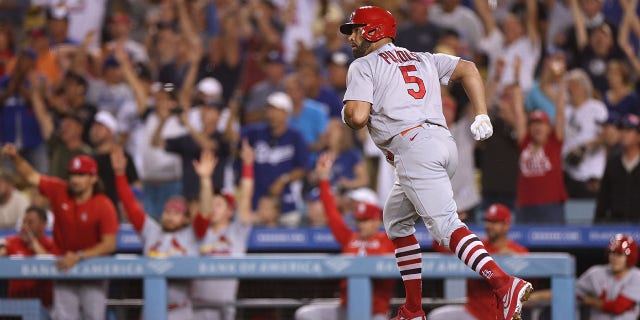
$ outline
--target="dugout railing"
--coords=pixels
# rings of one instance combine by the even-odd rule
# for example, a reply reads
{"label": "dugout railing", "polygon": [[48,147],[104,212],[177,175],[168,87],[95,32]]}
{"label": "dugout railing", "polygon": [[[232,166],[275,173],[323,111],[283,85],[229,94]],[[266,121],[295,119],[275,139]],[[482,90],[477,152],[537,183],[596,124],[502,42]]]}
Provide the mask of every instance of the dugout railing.
{"label": "dugout railing", "polygon": [[[85,260],[66,273],[61,273],[56,269],[53,257],[23,258],[0,258],[0,278],[9,279],[143,279],[144,301],[143,308],[144,320],[166,319],[166,308],[159,307],[167,304],[167,279],[218,278],[263,279],[313,279],[347,278],[349,306],[347,312],[349,320],[369,319],[371,307],[371,278],[400,278],[394,257],[353,257],[337,255],[283,254],[252,254],[241,257],[219,258],[202,257],[155,259],[140,257],[104,257]],[[574,293],[575,271],[575,261],[571,255],[563,253],[533,253],[526,255],[500,256],[495,259],[507,272],[525,278],[550,278],[553,297],[551,302],[553,319],[574,319],[576,306]],[[423,257],[423,274],[424,278],[441,279],[454,284],[467,277],[478,277],[454,256],[427,252]]]}

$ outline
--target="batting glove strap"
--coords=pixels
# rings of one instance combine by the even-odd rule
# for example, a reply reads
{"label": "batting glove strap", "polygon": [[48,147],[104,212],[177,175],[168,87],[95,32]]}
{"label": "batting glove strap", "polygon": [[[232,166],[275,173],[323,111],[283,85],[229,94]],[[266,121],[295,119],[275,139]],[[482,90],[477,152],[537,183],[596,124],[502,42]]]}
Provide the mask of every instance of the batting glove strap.
{"label": "batting glove strap", "polygon": [[476,141],[484,140],[492,136],[493,132],[493,128],[489,117],[485,114],[481,114],[476,116],[474,122],[470,125],[470,130],[473,136]]}

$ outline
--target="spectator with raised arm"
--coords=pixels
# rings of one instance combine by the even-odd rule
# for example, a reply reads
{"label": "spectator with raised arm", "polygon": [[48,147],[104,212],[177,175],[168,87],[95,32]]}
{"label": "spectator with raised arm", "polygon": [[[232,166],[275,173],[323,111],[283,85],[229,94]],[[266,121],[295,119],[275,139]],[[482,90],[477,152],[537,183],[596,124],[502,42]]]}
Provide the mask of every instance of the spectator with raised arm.
{"label": "spectator with raised arm", "polygon": [[533,110],[529,115],[525,114],[521,91],[517,89],[513,91],[515,98],[515,126],[517,141],[520,150],[519,161],[519,175],[517,187],[517,203],[518,211],[516,220],[518,224],[565,224],[564,204],[567,195],[563,179],[563,171],[561,151],[565,130],[565,90],[564,85],[560,90],[556,102],[555,123],[551,123],[549,116],[541,110]]}
{"label": "spectator with raised arm", "polygon": [[597,194],[600,180],[604,171],[606,160],[606,151],[600,138],[600,124],[606,121],[608,117],[608,113],[603,103],[599,100],[592,98],[593,88],[587,74],[583,70],[575,69],[566,75],[569,105],[566,111],[565,139],[563,143],[562,154],[564,161],[565,183],[569,197],[574,198],[595,198]]}
{"label": "spectator with raised arm", "polygon": [[[18,174],[30,185],[37,187],[49,200],[55,219],[53,234],[54,241],[63,256],[56,261],[56,266],[62,271],[68,271],[85,259],[112,254],[115,250],[118,227],[117,212],[112,202],[103,193],[99,181],[97,163],[90,156],[75,156],[68,165],[69,177],[67,181],[44,175],[35,170],[19,153],[13,144],[5,144],[2,149],[2,155],[12,160]],[[59,280],[55,282],[52,318],[56,320],[77,319],[105,319],[108,281],[100,278],[99,280]]]}
{"label": "spectator with raised arm", "polygon": [[31,50],[22,50],[16,57],[16,62],[12,72],[0,78],[0,142],[14,144],[20,153],[31,162],[38,171],[44,172],[48,171],[48,158],[47,151],[37,118],[32,110],[31,101],[31,88],[30,79],[35,78],[35,53]]}
{"label": "spectator with raised arm", "polygon": [[[250,203],[250,198],[253,187],[253,168],[255,156],[247,141],[243,141],[241,150],[242,170],[240,185],[238,207],[234,209],[234,200],[232,194],[214,193],[215,188],[210,180],[215,168],[219,164],[218,160],[211,151],[202,151],[199,161],[194,160],[193,165],[200,178],[200,212],[195,220],[203,220],[203,223],[197,223],[204,228],[196,229],[196,233],[200,240],[199,245],[200,255],[208,257],[234,257],[241,256],[246,253],[253,222],[253,216]],[[239,283],[238,279],[202,279],[193,281],[191,294],[195,301],[218,305],[218,308],[199,308],[195,310],[195,320],[231,320],[235,319],[235,305]]]}
{"label": "spectator with raised arm", "polygon": [[62,114],[58,124],[55,123],[53,114],[49,111],[43,96],[44,88],[38,77],[33,77],[30,81],[35,85],[31,91],[31,101],[35,115],[39,124],[43,137],[47,144],[49,156],[49,165],[48,174],[62,179],[66,179],[70,176],[66,168],[73,157],[81,155],[90,155],[94,152],[91,147],[83,141],[83,136],[85,119],[76,114],[71,112]]}
{"label": "spectator with raised arm", "polygon": [[[382,224],[382,208],[371,203],[357,202],[354,214],[356,222],[356,230],[352,230],[346,223],[336,204],[332,194],[329,180],[334,161],[332,154],[325,153],[320,156],[317,162],[315,170],[320,179],[320,195],[327,217],[329,227],[336,241],[341,245],[343,255],[368,256],[389,255],[393,254],[395,249],[392,242],[380,228]],[[346,315],[346,308],[348,304],[347,295],[347,283],[344,279],[340,284],[340,302],[336,304],[312,304],[302,307],[296,311],[295,320],[313,320],[317,319],[330,320],[344,319]],[[376,320],[389,319],[388,312],[393,289],[395,285],[396,279],[373,279],[372,284],[372,306],[371,315],[368,319]]]}
{"label": "spectator with raised arm", "polygon": [[496,73],[496,66],[499,60],[503,61],[504,69],[500,78],[499,88],[512,84],[518,84],[526,95],[533,84],[535,69],[541,54],[541,41],[537,26],[537,18],[538,10],[536,0],[525,0],[525,10],[522,14],[514,13],[507,14],[498,25],[494,17],[487,1],[479,0],[474,0],[475,8],[483,23],[485,31],[485,37],[478,43],[479,50],[488,55],[490,64],[489,77]]}
{"label": "spectator with raised arm", "polygon": [[[128,219],[142,239],[145,255],[154,258],[197,256],[197,242],[194,230],[196,226],[191,226],[189,213],[186,201],[180,196],[173,196],[163,203],[163,209],[159,222],[155,220],[144,211],[136,201],[125,174],[127,164],[127,160],[121,148],[116,148],[111,154],[111,161],[115,175],[115,180],[118,197],[123,204]],[[168,285],[167,296],[168,319],[175,320],[192,319],[193,313],[191,300],[189,296],[190,280],[171,280]]]}
{"label": "spectator with raised arm", "polygon": [[[53,240],[45,234],[45,230],[47,223],[47,214],[45,210],[41,208],[33,206],[29,206],[22,212],[23,216],[22,223],[17,235],[13,235],[0,240],[0,256],[22,256],[55,255],[59,252]],[[8,298],[15,299],[34,298],[38,298],[44,307],[48,308],[52,305],[53,297],[52,286],[53,284],[51,280],[10,280],[8,283]]]}

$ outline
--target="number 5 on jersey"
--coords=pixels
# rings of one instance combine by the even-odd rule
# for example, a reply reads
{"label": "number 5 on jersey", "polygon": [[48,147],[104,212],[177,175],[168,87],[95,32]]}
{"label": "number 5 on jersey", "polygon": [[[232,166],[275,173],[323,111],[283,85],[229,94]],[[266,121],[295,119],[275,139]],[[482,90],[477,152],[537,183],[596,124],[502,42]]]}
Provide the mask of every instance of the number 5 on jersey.
{"label": "number 5 on jersey", "polygon": [[405,83],[409,84],[410,83],[417,84],[418,88],[417,92],[414,88],[407,89],[408,94],[412,96],[413,98],[417,99],[421,99],[426,95],[426,91],[423,80],[419,77],[410,75],[409,73],[417,70],[415,65],[408,65],[404,66],[398,66],[403,76]]}

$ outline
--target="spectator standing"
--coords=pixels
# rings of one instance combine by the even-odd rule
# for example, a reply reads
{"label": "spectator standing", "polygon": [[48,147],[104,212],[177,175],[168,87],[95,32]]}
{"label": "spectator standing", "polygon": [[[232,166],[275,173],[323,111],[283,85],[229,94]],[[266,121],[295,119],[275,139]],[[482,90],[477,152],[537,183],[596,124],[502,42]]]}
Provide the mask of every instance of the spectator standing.
{"label": "spectator standing", "polygon": [[562,148],[562,154],[564,161],[565,183],[569,197],[574,198],[596,198],[600,180],[604,171],[606,160],[606,151],[600,140],[600,124],[606,121],[608,115],[605,105],[599,100],[592,98],[593,88],[587,74],[583,70],[575,69],[566,75],[569,105],[566,111],[565,139]]}
{"label": "spectator standing", "polygon": [[535,68],[540,57],[541,45],[540,35],[537,30],[537,17],[538,9],[536,0],[525,0],[526,8],[522,18],[514,13],[507,14],[498,26],[487,1],[474,0],[474,5],[484,25],[485,35],[479,44],[479,50],[488,55],[490,64],[489,73],[490,77],[494,74],[498,63],[504,63],[504,69],[500,78],[499,87],[517,83],[526,95],[533,84]]}
{"label": "spectator standing", "polygon": [[317,157],[317,153],[326,146],[326,132],[329,119],[329,115],[326,109],[326,106],[316,100],[310,99],[303,89],[301,84],[303,80],[302,74],[296,72],[286,77],[284,81],[285,92],[290,97],[292,104],[292,111],[288,118],[288,124],[293,128],[298,130],[302,135],[308,148],[310,155],[307,161],[309,165],[313,165]]}
{"label": "spectator standing", "polygon": [[[253,176],[254,154],[247,141],[242,144],[241,156],[242,162],[242,176],[240,182],[239,204],[236,211],[232,195],[214,194],[214,186],[211,182],[211,177],[219,160],[209,151],[203,151],[199,161],[194,161],[194,167],[200,178],[200,212],[196,219],[195,225],[204,227],[196,230],[196,234],[200,238],[199,247],[200,255],[214,258],[218,257],[241,256],[246,253],[249,238],[253,223],[250,194],[253,187]],[[191,294],[195,301],[219,305],[219,308],[204,308],[195,310],[195,320],[232,320],[236,318],[234,304],[238,290],[239,279],[200,279],[193,282],[191,290]]]}
{"label": "spectator standing", "polygon": [[[49,167],[48,174],[62,179],[66,179],[70,176],[68,170],[65,170],[73,157],[80,155],[92,155],[92,148],[84,142],[82,138],[85,120],[73,113],[67,113],[62,115],[59,124],[55,123],[52,113],[48,111],[43,95],[44,88],[40,86],[31,90],[31,97],[32,105],[44,139],[46,140],[49,154]],[[37,78],[30,81],[36,83]]]}
{"label": "spectator standing", "polygon": [[48,161],[47,152],[37,119],[31,107],[31,85],[28,80],[35,78],[35,62],[36,58],[35,53],[31,50],[24,50],[17,54],[15,65],[11,73],[4,76],[0,79],[0,105],[1,109],[0,138],[2,143],[11,143],[15,145],[21,154],[29,160],[35,167],[38,171],[45,172],[48,170]]}
{"label": "spectator standing", "polygon": [[[24,215],[22,224],[18,234],[0,240],[0,256],[32,256],[49,254],[54,255],[59,253],[57,248],[53,240],[45,235],[45,230],[47,223],[47,215],[44,209],[30,205],[23,213]],[[15,299],[34,298],[38,298],[44,307],[48,308],[52,305],[53,285],[51,280],[9,280],[8,285],[8,298]]]}
{"label": "spectator standing", "polygon": [[332,188],[337,188],[342,191],[346,191],[369,186],[369,179],[363,157],[361,151],[355,147],[352,133],[348,127],[337,121],[331,121],[328,126],[327,131],[327,147],[326,152],[330,153],[334,158],[329,179]]}
{"label": "spectator standing", "polygon": [[[333,157],[329,154],[322,154],[318,160],[315,171],[320,178],[320,196],[324,207],[331,232],[342,249],[342,253],[346,255],[364,256],[388,255],[394,253],[395,247],[384,231],[379,231],[382,224],[382,210],[379,206],[362,202],[357,203],[354,218],[356,222],[356,230],[352,230],[345,222],[336,204],[332,194],[329,179],[333,164]],[[331,304],[311,304],[296,310],[295,320],[313,320],[318,319],[329,320],[333,319],[337,320],[345,318],[346,312],[346,307],[348,303],[346,294],[347,286],[346,280],[342,280],[340,286],[340,303],[335,305]],[[388,320],[388,311],[393,289],[396,281],[392,279],[377,279],[372,281],[372,307],[370,320]]]}
{"label": "spectator standing", "polygon": [[[145,212],[136,201],[125,174],[127,164],[127,160],[121,148],[112,151],[111,160],[115,176],[115,180],[118,197],[122,202],[129,220],[142,239],[145,255],[154,258],[197,256],[197,244],[194,229],[189,223],[189,213],[186,201],[181,196],[173,196],[164,203],[160,221],[156,221]],[[175,320],[192,319],[193,315],[192,305],[189,296],[190,280],[172,280],[169,284],[167,294],[168,320]]]}
{"label": "spectator standing", "polygon": [[128,14],[123,12],[114,12],[109,19],[109,35],[111,36],[110,43],[107,45],[114,47],[116,42],[122,42],[126,51],[131,57],[132,61],[145,63],[149,61],[149,57],[146,48],[140,43],[130,38],[130,36],[133,26],[133,22]]}
{"label": "spectator standing", "polygon": [[396,45],[406,48],[411,51],[418,52],[431,52],[435,48],[438,38],[442,32],[439,26],[429,21],[430,17],[429,11],[433,1],[423,0],[407,0],[408,21],[399,27],[395,41]]}
{"label": "spectator standing", "polygon": [[65,6],[53,5],[46,10],[47,24],[47,29],[49,34],[50,46],[59,49],[65,46],[74,47],[80,43],[69,37],[69,14],[67,9]]}
{"label": "spectator standing", "polygon": [[97,111],[96,106],[88,102],[86,97],[89,85],[86,79],[81,75],[73,71],[69,71],[64,76],[61,85],[54,96],[47,98],[48,105],[54,113],[54,122],[59,123],[61,115],[70,114],[76,114],[83,122],[84,131],[83,134],[83,139],[86,143],[90,143],[89,132],[95,115]]}
{"label": "spectator standing", "polygon": [[620,135],[620,143],[622,147],[622,153],[611,156],[608,160],[605,169],[597,199],[595,218],[595,223],[638,223],[640,216],[638,210],[640,203],[638,196],[640,189],[640,148],[640,119],[634,115],[628,115],[621,120],[619,125]]}
{"label": "spectator standing", "polygon": [[243,117],[241,122],[245,125],[263,121],[265,116],[265,111],[264,107],[268,96],[275,92],[284,90],[283,83],[285,77],[286,65],[281,53],[277,51],[270,51],[265,57],[262,65],[265,75],[265,79],[255,84],[247,94],[247,100],[243,107]]}
{"label": "spectator standing", "polygon": [[17,226],[21,216],[29,206],[30,202],[26,195],[15,188],[13,176],[0,168],[0,229],[15,229]]}
{"label": "spectator standing", "polygon": [[342,106],[342,98],[335,89],[326,83],[319,65],[315,64],[316,65],[305,65],[299,66],[297,74],[301,85],[305,93],[306,97],[320,103],[323,110],[333,119],[339,120]]}
{"label": "spectator standing", "polygon": [[606,74],[608,89],[602,95],[602,99],[610,113],[617,114],[620,118],[630,113],[640,116],[640,96],[635,92],[630,66],[623,60],[612,59],[607,63]]}
{"label": "spectator standing", "polygon": [[[191,163],[201,157],[202,151],[207,150],[213,152],[222,165],[216,167],[215,173],[209,177],[214,185],[223,187],[225,167],[231,151],[229,144],[218,130],[220,115],[223,109],[220,83],[212,78],[206,78],[204,84],[213,79],[218,92],[209,99],[200,102],[196,113],[199,129],[188,120],[188,112],[184,111],[179,115],[180,123],[186,129],[187,133],[174,138],[162,139],[158,136],[160,131],[156,130],[157,135],[152,138],[155,145],[170,153],[179,155],[181,159],[183,176],[182,181],[182,193],[189,203],[191,209],[196,208],[199,200],[200,186],[200,180]],[[202,93],[203,86],[198,90]]]}
{"label": "spectator standing", "polygon": [[[564,53],[558,52],[544,57],[542,64],[542,71],[540,77],[534,81],[533,85],[526,96],[525,105],[527,111],[540,110],[544,111],[549,117],[552,123],[555,123],[555,102],[567,71]],[[592,98],[589,95],[587,99]]]}
{"label": "spectator standing", "polygon": [[96,105],[99,110],[104,110],[116,115],[120,109],[127,101],[134,100],[134,96],[131,89],[128,84],[124,81],[122,69],[118,60],[114,55],[108,55],[102,63],[102,70],[100,78],[90,78],[89,83],[89,89],[87,93],[87,100],[92,104]]}
{"label": "spectator standing", "polygon": [[252,208],[257,208],[258,200],[268,195],[276,198],[282,215],[280,220],[284,225],[295,226],[300,222],[300,214],[296,211],[299,209],[298,205],[302,200],[300,179],[304,178],[306,173],[305,169],[309,162],[308,148],[302,134],[287,123],[287,119],[293,111],[293,104],[288,95],[282,92],[277,92],[270,95],[267,99],[266,118],[267,124],[256,125],[245,128],[241,134],[241,139],[247,138],[255,152],[255,187],[254,194],[252,200]]}
{"label": "spectator standing", "polygon": [[477,15],[473,10],[466,6],[462,5],[460,0],[442,0],[430,7],[429,12],[429,20],[442,29],[448,29],[455,30],[460,37],[462,50],[455,52],[466,58],[472,60],[474,54],[478,49],[478,43],[483,37],[484,32],[482,23]]}
{"label": "spectator standing", "polygon": [[546,223],[565,224],[564,203],[567,197],[563,179],[563,172],[561,152],[565,129],[565,96],[563,87],[560,91],[556,103],[556,123],[552,124],[548,115],[540,110],[535,110],[528,115],[528,121],[525,113],[520,90],[516,89],[514,93],[518,97],[515,103],[516,135],[520,151],[519,162],[519,175],[517,187],[517,199],[518,213],[516,221],[524,224],[537,223],[542,224]]}
{"label": "spectator standing", "polygon": [[332,87],[336,91],[339,98],[342,99],[346,90],[346,78],[348,67],[351,62],[354,59],[350,57],[351,53],[347,54],[342,52],[335,52],[330,56],[326,62],[327,68],[327,79],[328,85]]}
{"label": "spectator standing", "polygon": [[[461,320],[494,320],[499,318],[499,314],[500,306],[497,305],[497,300],[491,296],[491,287],[484,281],[476,279],[468,279],[467,284],[466,301],[465,305],[447,306],[440,307],[433,310],[428,315],[427,319],[432,320],[448,320],[452,319]],[[525,254],[529,252],[526,248],[509,239],[508,234],[511,226],[512,216],[511,212],[506,206],[496,203],[489,206],[484,217],[484,226],[486,237],[482,241],[488,253],[494,255]],[[436,243],[434,243],[434,247],[435,251],[443,253],[452,253]]]}
{"label": "spectator standing", "polygon": [[[90,130],[90,139],[95,148],[95,153],[93,157],[96,161],[98,165],[98,175],[104,184],[105,193],[117,208],[120,202],[117,195],[114,177],[114,169],[110,160],[110,154],[118,147],[116,139],[116,135],[118,131],[118,123],[114,116],[104,110],[97,113]],[[132,158],[128,153],[124,153],[127,160],[126,173],[127,179],[130,183],[140,190],[141,186],[138,176],[137,171],[133,163]],[[123,222],[124,215],[120,217]]]}
{"label": "spectator standing", "polygon": [[35,61],[35,67],[39,74],[45,77],[48,83],[53,84],[58,84],[62,77],[62,71],[58,62],[58,57],[55,51],[50,47],[50,43],[47,34],[47,30],[43,27],[36,27],[27,31],[29,48],[34,51],[36,56]]}
{"label": "spectator standing", "polygon": [[[115,249],[118,226],[117,213],[113,204],[102,192],[97,174],[98,170],[95,160],[87,156],[78,156],[72,159],[68,167],[70,178],[66,181],[39,173],[23,158],[18,154],[14,144],[4,144],[2,154],[12,160],[17,171],[30,185],[35,186],[48,198],[55,218],[53,233],[54,240],[63,256],[55,262],[60,270],[67,271],[83,260],[112,253]],[[104,280],[76,280],[72,281],[58,280],[54,286],[54,298],[52,318],[56,320],[77,319],[105,319],[108,281]]]}

